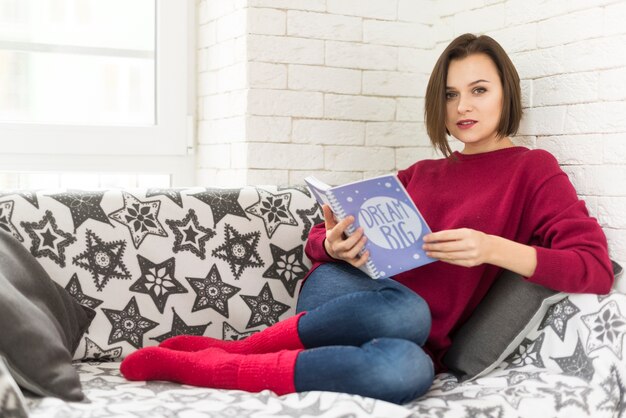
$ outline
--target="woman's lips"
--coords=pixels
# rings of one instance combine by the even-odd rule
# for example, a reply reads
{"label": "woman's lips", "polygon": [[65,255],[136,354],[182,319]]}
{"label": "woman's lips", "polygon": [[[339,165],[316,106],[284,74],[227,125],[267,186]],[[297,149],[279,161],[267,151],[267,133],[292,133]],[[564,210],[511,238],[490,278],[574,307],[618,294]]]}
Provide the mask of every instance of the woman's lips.
{"label": "woman's lips", "polygon": [[461,129],[469,129],[479,122],[474,121],[474,122],[464,124],[458,123],[457,122],[457,126]]}

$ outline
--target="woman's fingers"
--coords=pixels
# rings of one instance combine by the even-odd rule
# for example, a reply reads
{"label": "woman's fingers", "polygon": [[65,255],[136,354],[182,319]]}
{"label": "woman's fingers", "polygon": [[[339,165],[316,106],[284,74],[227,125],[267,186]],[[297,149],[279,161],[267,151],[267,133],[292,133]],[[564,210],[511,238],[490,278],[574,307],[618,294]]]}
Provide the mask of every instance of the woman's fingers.
{"label": "woman's fingers", "polygon": [[334,218],[332,211],[328,205],[323,205],[322,208],[325,220],[325,224],[326,230],[330,230],[330,229],[334,228],[337,223]]}
{"label": "woman's fingers", "polygon": [[369,251],[367,250],[358,258],[353,260],[349,263],[356,267],[360,267],[366,263],[368,259],[369,255]]}
{"label": "woman's fingers", "polygon": [[[343,253],[346,259],[352,259],[358,256],[358,254],[365,245],[368,238],[361,233],[360,234],[354,234],[348,239],[343,242],[347,244],[349,241],[352,245],[347,245]],[[356,236],[359,235],[360,238]]]}

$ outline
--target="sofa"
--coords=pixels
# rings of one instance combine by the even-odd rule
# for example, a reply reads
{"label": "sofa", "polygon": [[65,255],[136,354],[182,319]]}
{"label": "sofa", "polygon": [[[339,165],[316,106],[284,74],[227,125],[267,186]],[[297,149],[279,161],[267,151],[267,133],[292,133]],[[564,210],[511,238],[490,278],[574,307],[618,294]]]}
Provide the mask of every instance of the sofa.
{"label": "sofa", "polygon": [[179,334],[204,335],[227,340],[241,339],[294,314],[301,280],[312,265],[303,251],[310,227],[324,220],[320,208],[305,186],[300,186],[249,186],[233,189],[206,188],[4,191],[0,193],[0,228],[12,235],[35,257],[53,281],[62,287],[74,300],[96,312],[73,352],[72,365],[78,373],[85,399],[77,403],[50,396],[40,396],[16,385],[0,361],[0,416],[7,417],[357,417],[622,417],[625,411],[626,365],[624,341],[626,330],[626,295],[615,290],[607,295],[574,294],[544,299],[531,321],[525,321],[506,353],[501,351],[491,366],[467,379],[451,372],[438,374],[429,392],[408,404],[400,405],[354,395],[319,391],[278,396],[267,389],[259,393],[201,388],[161,381],[129,382],[119,372],[120,361],[131,352]]}

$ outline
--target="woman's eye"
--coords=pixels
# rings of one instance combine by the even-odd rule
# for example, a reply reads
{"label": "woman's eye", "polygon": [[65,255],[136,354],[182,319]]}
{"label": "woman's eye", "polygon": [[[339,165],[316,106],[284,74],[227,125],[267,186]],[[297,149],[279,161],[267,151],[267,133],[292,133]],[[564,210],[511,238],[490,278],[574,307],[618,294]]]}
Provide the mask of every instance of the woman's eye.
{"label": "woman's eye", "polygon": [[450,99],[454,97],[455,94],[453,93],[446,93],[446,99]]}
{"label": "woman's eye", "polygon": [[486,90],[485,88],[479,87],[473,90],[475,91],[475,92],[480,90],[480,93],[487,91]]}

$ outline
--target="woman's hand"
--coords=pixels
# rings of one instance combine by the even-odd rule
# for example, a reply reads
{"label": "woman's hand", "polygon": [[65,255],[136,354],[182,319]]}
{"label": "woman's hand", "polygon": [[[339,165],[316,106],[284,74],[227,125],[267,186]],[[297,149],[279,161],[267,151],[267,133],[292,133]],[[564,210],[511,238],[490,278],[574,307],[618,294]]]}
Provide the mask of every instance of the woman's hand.
{"label": "woman's hand", "polygon": [[363,233],[363,230],[360,226],[353,235],[348,238],[344,232],[350,224],[354,223],[354,217],[350,216],[338,223],[335,221],[331,208],[327,205],[323,205],[322,208],[325,218],[326,236],[324,243],[326,250],[331,257],[348,262],[351,265],[358,268],[366,263],[369,255],[369,251],[365,251],[359,258],[358,253],[364,247],[367,240]]}
{"label": "woman's hand", "polygon": [[480,265],[484,263],[490,263],[493,253],[493,236],[479,231],[467,228],[444,230],[429,234],[424,237],[424,242],[423,249],[427,251],[427,256],[452,264],[468,267],[472,267]]}

